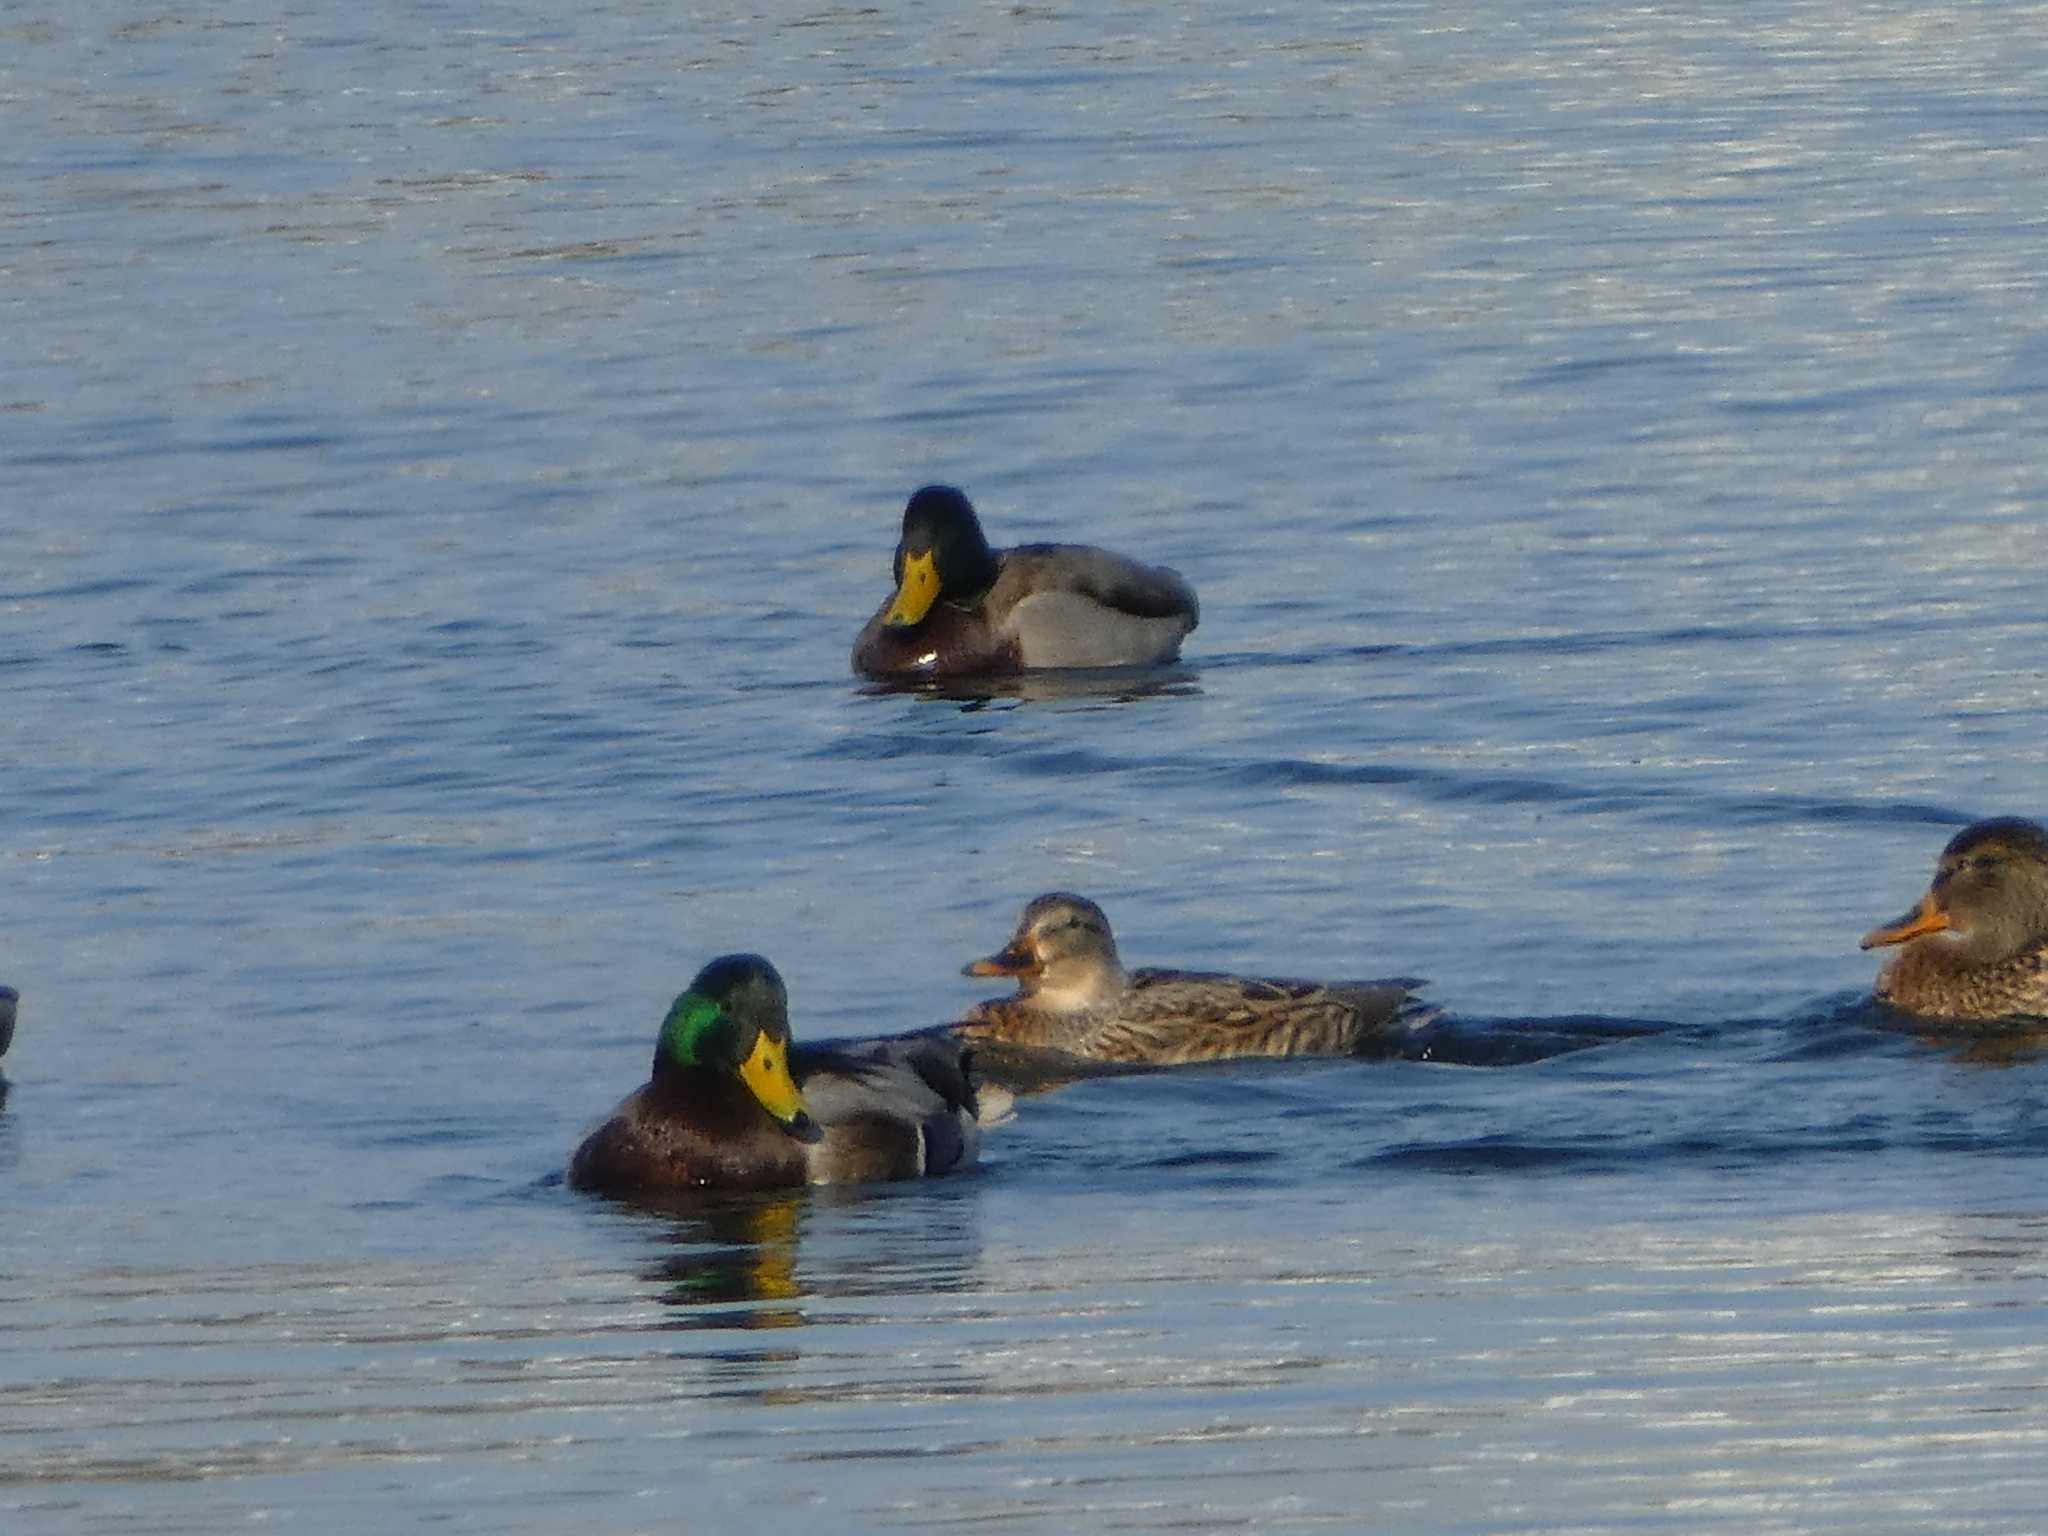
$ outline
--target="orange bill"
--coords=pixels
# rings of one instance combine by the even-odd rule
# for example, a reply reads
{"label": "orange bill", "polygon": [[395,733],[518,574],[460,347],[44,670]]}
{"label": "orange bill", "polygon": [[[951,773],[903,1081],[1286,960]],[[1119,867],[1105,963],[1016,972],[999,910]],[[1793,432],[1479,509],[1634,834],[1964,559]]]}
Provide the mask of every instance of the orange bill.
{"label": "orange bill", "polygon": [[1037,967],[1033,957],[1018,945],[1012,945],[994,955],[973,961],[963,968],[963,975],[981,977],[1012,977],[1036,974]]}
{"label": "orange bill", "polygon": [[1953,927],[1951,919],[1937,904],[1934,895],[1930,891],[1912,911],[1893,923],[1874,929],[1863,937],[1860,947],[1864,949],[1900,944],[1925,935],[1947,930]]}

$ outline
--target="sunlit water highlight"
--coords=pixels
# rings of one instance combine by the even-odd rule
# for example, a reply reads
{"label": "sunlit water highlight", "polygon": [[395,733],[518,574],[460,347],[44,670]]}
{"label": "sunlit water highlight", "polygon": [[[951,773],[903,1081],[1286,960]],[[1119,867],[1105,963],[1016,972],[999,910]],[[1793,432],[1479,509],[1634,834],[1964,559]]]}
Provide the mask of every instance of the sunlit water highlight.
{"label": "sunlit water highlight", "polygon": [[[0,1139],[0,1518],[35,1533],[428,1526],[511,1532],[777,1528],[2033,1531],[2046,1502],[2039,1042],[1922,1040],[1868,1011],[1856,935],[1907,905],[1952,826],[1987,812],[2041,813],[2042,644],[2048,28],[2038,7],[1283,7],[1269,11],[528,7],[513,1],[404,17],[215,4],[153,18],[97,3],[0,23],[0,320],[11,343],[0,399],[0,675],[9,718],[6,981],[22,991]],[[1653,1033],[1522,1064],[1296,1063],[1086,1082],[1026,1103],[973,1179],[648,1215],[578,1199],[557,1178],[576,1136],[642,1074],[662,1006],[710,953],[766,950],[812,1037],[933,1024],[983,992],[956,972],[1053,886],[1103,901],[1131,963],[1423,978],[1477,1051],[1558,1020],[1637,1021]],[[1174,674],[917,699],[857,687],[845,649],[880,594],[901,499],[928,478],[964,484],[999,540],[1082,536],[1173,563],[1200,588],[1204,618]]]}

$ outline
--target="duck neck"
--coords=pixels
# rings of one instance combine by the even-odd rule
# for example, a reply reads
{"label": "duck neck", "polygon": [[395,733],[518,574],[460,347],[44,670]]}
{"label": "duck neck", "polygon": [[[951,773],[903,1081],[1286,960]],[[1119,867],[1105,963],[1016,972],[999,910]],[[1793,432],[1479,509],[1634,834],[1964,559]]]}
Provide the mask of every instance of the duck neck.
{"label": "duck neck", "polygon": [[959,531],[953,539],[941,545],[936,555],[944,599],[958,605],[972,605],[992,588],[1000,573],[999,562],[977,523]]}
{"label": "duck neck", "polygon": [[1125,989],[1127,977],[1119,961],[1112,957],[1054,963],[1037,978],[1028,998],[1032,1006],[1052,1012],[1068,1013],[1091,1012],[1111,1007]]}
{"label": "duck neck", "polygon": [[700,1130],[715,1134],[751,1131],[772,1122],[767,1113],[734,1075],[695,1064],[683,1065],[658,1054],[649,1087],[651,1097],[660,1108]]}

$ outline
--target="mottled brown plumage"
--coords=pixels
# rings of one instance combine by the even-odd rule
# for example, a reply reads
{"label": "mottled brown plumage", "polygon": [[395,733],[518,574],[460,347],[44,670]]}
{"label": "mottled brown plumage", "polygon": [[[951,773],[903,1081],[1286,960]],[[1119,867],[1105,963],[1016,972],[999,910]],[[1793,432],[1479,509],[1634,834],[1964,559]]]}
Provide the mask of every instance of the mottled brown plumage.
{"label": "mottled brown plumage", "polygon": [[1030,544],[999,552],[990,549],[968,498],[950,486],[926,486],[914,494],[905,510],[902,534],[893,560],[897,589],[861,630],[851,654],[854,671],[876,678],[917,680],[1006,673],[1027,669],[1129,666],[1171,661],[1200,616],[1194,592],[1176,572],[1091,546],[1076,544]]}
{"label": "mottled brown plumage", "polygon": [[1955,836],[1942,851],[1930,889],[1911,912],[1863,937],[1862,947],[1901,946],[1877,978],[1877,998],[1906,1012],[1935,1019],[1978,1022],[2048,1017],[2048,832],[2033,821],[2010,817],[1976,822]]}
{"label": "mottled brown plumage", "polygon": [[956,1027],[963,1036],[1058,1052],[1093,1061],[1165,1066],[1235,1058],[1316,1055],[1376,1056],[1396,1054],[1414,1030],[1435,1017],[1413,994],[1414,980],[1320,982],[1162,969],[1123,970],[1106,917],[1093,901],[1057,891],[1032,900],[1005,950],[967,967],[967,974],[1017,978],[1017,996],[974,1005]]}

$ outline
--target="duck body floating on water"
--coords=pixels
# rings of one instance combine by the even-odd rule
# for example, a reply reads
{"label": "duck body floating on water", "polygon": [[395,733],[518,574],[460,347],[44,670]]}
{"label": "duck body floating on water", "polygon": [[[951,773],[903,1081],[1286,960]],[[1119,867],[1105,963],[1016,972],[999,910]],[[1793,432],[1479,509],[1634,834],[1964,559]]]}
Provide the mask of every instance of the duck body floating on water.
{"label": "duck body floating on water", "polygon": [[709,962],[673,1004],[660,1029],[651,1077],[575,1150],[567,1176],[572,1187],[612,1195],[651,1195],[695,1189],[751,1189],[903,1179],[954,1172],[972,1166],[978,1151],[980,1108],[961,1043],[941,1033],[837,1044],[799,1045],[791,1041],[784,984],[771,964],[757,955],[738,954]]}
{"label": "duck body floating on water", "polygon": [[907,503],[894,560],[895,591],[860,631],[850,658],[855,672],[882,680],[938,679],[1039,669],[1143,666],[1172,661],[1199,619],[1198,599],[1177,572],[1085,544],[1041,543],[997,551],[990,547],[971,502],[954,486],[930,485],[917,490]]}
{"label": "duck body floating on water", "polygon": [[1929,890],[1909,913],[1864,935],[1862,948],[1898,947],[1875,982],[1876,998],[1902,1011],[1939,1020],[1978,1022],[2048,1018],[2048,829],[2025,818],[2003,817],[1976,822],[1957,833],[1941,852]]}
{"label": "duck body floating on water", "polygon": [[1128,971],[1123,967],[1106,916],[1095,902],[1070,893],[1053,891],[1029,902],[1007,947],[964,968],[967,975],[1015,978],[1017,995],[974,1005],[955,1028],[964,1038],[1048,1051],[1088,1061],[1160,1066],[1256,1057],[1401,1055],[1414,1033],[1438,1017],[1415,993],[1421,983],[1410,979],[1321,982],[1154,968]]}

